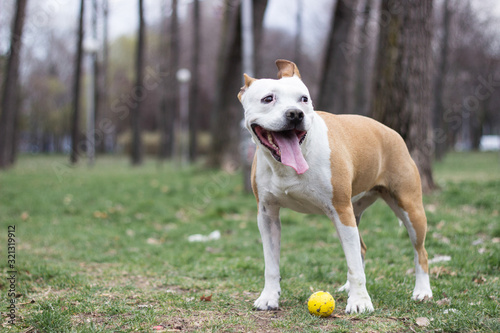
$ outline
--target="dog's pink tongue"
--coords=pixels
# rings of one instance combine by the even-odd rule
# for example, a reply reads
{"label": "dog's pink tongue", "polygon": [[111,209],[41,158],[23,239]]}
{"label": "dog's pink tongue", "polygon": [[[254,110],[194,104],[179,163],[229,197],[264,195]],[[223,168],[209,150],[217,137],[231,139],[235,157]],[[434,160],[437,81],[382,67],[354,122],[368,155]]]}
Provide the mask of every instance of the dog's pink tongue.
{"label": "dog's pink tongue", "polygon": [[299,144],[299,140],[296,134],[292,131],[286,131],[284,132],[273,132],[273,137],[275,141],[279,147],[281,152],[281,163],[291,167],[299,174],[303,174],[309,167],[307,163],[302,154]]}

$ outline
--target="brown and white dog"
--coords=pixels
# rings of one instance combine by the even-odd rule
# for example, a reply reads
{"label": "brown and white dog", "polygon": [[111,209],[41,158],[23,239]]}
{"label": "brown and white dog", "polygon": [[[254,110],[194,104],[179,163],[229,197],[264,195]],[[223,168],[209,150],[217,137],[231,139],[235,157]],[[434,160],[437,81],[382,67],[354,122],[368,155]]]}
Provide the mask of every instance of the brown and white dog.
{"label": "brown and white dog", "polygon": [[260,297],[253,303],[257,310],[277,309],[281,291],[279,270],[281,227],[279,211],[282,207],[309,214],[323,214],[329,217],[334,223],[344,251],[348,267],[347,282],[340,290],[347,290],[349,294],[346,310],[347,314],[374,310],[371,299],[367,291],[363,259],[367,248],[357,230],[363,211],[380,197],[387,203],[407,229],[414,248],[416,282],[412,298],[418,301],[432,296],[429,280],[427,255],[424,245],[427,223],[422,201],[420,176],[403,140],[398,133],[378,122],[366,117],[354,115],[336,115],[314,110],[309,91],[300,78],[299,70],[294,63],[286,60],[277,60],[278,79],[254,79],[245,74],[245,83],[238,95],[245,111],[245,124],[258,147],[255,156],[252,168],[252,188],[258,204],[258,224],[262,239],[265,262],[265,285]]}

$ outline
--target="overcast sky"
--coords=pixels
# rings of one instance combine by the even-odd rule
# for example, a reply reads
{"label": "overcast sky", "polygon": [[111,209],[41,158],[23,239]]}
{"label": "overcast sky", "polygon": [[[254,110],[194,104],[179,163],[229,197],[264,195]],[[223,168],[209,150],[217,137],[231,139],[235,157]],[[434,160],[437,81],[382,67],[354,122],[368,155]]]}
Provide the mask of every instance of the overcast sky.
{"label": "overcast sky", "polygon": [[[25,28],[26,37],[29,41],[36,40],[36,34],[41,31],[53,28],[75,32],[79,5],[79,0],[30,0],[28,8],[28,15]],[[136,31],[138,23],[137,10],[138,0],[109,0],[109,34],[112,39],[124,34],[129,34]],[[269,6],[266,14],[265,25],[269,27],[275,27],[287,29],[293,31],[295,26],[295,18],[297,6],[297,0],[269,0]],[[309,5],[303,5],[304,17],[304,26],[311,34],[315,34],[314,30],[321,24],[328,24],[332,0],[301,0]],[[14,10],[15,1],[0,1],[0,52],[4,53],[8,46],[11,20],[11,16]],[[161,5],[166,0],[145,0],[145,17],[148,25],[159,21],[161,12]],[[213,11],[215,15],[220,15],[223,2],[222,0],[206,0],[202,2],[206,10]],[[187,6],[192,0],[179,0],[179,15],[184,18],[187,13]],[[90,7],[90,0],[86,4],[86,20],[89,21]],[[328,11],[325,16],[325,8]]]}

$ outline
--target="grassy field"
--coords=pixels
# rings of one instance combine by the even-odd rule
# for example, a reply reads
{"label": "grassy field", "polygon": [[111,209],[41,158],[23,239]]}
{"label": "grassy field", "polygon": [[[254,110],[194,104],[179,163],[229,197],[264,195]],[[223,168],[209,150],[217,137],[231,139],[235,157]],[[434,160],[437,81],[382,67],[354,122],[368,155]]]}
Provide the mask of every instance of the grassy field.
{"label": "grassy field", "polygon": [[[15,169],[0,173],[0,284],[3,332],[355,332],[425,332],[500,332],[500,163],[498,154],[482,153],[454,154],[435,166],[435,177],[442,190],[425,197],[429,228],[426,244],[430,259],[448,256],[452,259],[430,264],[434,300],[416,303],[410,299],[414,284],[413,267],[413,251],[405,229],[399,226],[391,211],[379,202],[366,212],[360,229],[368,249],[366,264],[367,286],[376,310],[370,315],[344,315],[347,295],[335,290],[345,282],[346,266],[343,253],[332,223],[325,217],[299,214],[282,209],[282,294],[279,312],[254,312],[251,307],[263,286],[263,255],[256,220],[256,206],[253,196],[242,194],[241,175],[208,170],[198,167],[178,170],[172,165],[159,165],[152,160],[140,168],[131,168],[127,159],[101,158],[93,169],[83,165],[71,169],[63,157],[21,157]],[[334,296],[337,306],[332,317],[321,319],[308,314],[306,302],[312,290],[327,290]],[[8,263],[7,243],[9,225],[15,227],[15,262]],[[15,327],[8,323],[11,282],[15,282],[16,306]],[[216,230],[221,231],[221,239],[204,242],[189,242],[188,237],[193,234],[207,235]],[[10,281],[11,270],[18,271],[14,281]]]}

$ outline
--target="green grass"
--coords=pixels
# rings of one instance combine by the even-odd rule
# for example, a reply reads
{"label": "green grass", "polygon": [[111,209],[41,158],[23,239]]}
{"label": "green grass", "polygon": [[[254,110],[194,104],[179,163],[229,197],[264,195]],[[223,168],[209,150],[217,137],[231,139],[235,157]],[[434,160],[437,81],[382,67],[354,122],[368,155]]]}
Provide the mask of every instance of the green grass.
{"label": "green grass", "polygon": [[[413,253],[407,234],[387,207],[378,202],[366,212],[360,229],[368,249],[366,264],[367,286],[376,310],[371,315],[344,315],[348,295],[335,291],[346,281],[345,259],[332,223],[322,216],[303,215],[287,210],[282,210],[282,294],[279,311],[257,312],[251,309],[263,286],[263,258],[253,196],[242,194],[241,175],[192,167],[183,170],[149,161],[141,168],[131,168],[124,158],[99,158],[95,167],[68,167],[64,157],[21,157],[16,168],[0,173],[0,282],[2,321],[7,332],[154,332],[153,327],[163,325],[164,331],[207,332],[399,332],[403,331],[500,332],[499,316],[500,288],[500,166],[498,154],[483,153],[454,154],[435,166],[435,177],[442,190],[425,197],[429,228],[426,244],[430,259],[440,255],[451,255],[451,261],[430,265],[434,300],[416,303],[410,299],[414,284]],[[8,225],[16,225],[17,312],[16,326],[7,325],[6,308],[8,297],[6,238]],[[332,292],[337,304],[334,316],[325,319],[309,316],[305,303],[312,289]],[[198,233],[207,234],[215,230],[221,230],[221,240],[189,244],[187,236]],[[428,327],[416,325],[416,317],[426,317],[431,321]],[[202,295],[212,295],[211,302],[199,301]]]}

